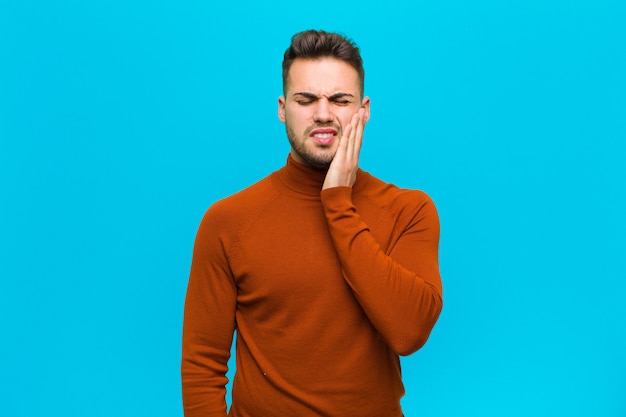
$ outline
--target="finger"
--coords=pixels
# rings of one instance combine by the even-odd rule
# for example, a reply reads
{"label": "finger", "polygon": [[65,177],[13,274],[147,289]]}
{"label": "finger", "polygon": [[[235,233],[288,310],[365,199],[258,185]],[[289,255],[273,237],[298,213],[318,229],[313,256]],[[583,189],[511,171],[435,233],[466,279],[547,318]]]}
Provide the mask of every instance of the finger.
{"label": "finger", "polygon": [[346,150],[347,152],[346,156],[352,160],[354,153],[354,147],[360,118],[358,112],[353,115],[350,124],[351,128],[349,137],[347,135],[348,141]]}
{"label": "finger", "polygon": [[339,140],[337,148],[333,162],[336,160],[335,165],[339,163],[340,161],[345,159],[347,154],[347,147],[349,140],[349,136],[354,127],[348,124],[343,130],[342,134],[339,138]]}
{"label": "finger", "polygon": [[359,113],[359,121],[355,131],[354,151],[353,155],[356,160],[358,160],[362,144],[363,134],[366,121],[365,118],[365,113],[362,109]]}
{"label": "finger", "polygon": [[356,115],[357,116],[356,123],[353,129],[351,141],[350,153],[350,157],[354,164],[358,164],[358,160],[362,141],[362,136],[364,124],[363,121],[363,112],[359,111]]}
{"label": "finger", "polygon": [[347,155],[348,150],[348,146],[350,141],[349,139],[351,134],[354,129],[352,125],[348,124],[345,129],[340,139],[337,151],[337,153],[343,152],[344,155]]}

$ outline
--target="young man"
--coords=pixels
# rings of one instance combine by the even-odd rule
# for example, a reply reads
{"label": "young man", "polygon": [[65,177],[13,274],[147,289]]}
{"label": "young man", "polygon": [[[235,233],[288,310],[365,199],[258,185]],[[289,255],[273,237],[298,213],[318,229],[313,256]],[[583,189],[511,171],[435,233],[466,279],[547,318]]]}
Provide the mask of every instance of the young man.
{"label": "young man", "polygon": [[364,73],[358,47],[340,35],[318,31],[296,33],[283,58],[284,95],[278,99],[278,117],[285,123],[291,147],[286,166],[252,186],[211,206],[202,221],[196,239],[185,307],[182,368],[183,401],[186,417],[226,416],[225,388],[227,367],[233,335],[236,329],[236,367],[230,417],[316,417],[402,417],[400,399],[404,393],[398,355],[410,355],[424,344],[442,309],[442,289],[438,265],[439,221],[433,202],[422,192],[401,189],[383,182],[357,168],[362,136],[369,114],[370,99],[363,96]]}

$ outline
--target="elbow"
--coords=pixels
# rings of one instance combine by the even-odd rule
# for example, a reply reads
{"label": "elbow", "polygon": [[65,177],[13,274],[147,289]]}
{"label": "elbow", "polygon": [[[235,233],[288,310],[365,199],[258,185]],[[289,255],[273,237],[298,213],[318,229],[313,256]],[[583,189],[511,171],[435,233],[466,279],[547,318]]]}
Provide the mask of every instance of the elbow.
{"label": "elbow", "polygon": [[389,344],[393,351],[400,356],[407,356],[413,354],[425,345],[436,323],[442,309],[443,304],[441,297],[435,296],[432,304],[431,304],[427,314],[421,316],[416,322],[420,324],[413,327],[403,334],[398,337]]}
{"label": "elbow", "polygon": [[430,328],[426,329],[419,329],[420,331],[412,335],[408,335],[390,344],[390,346],[395,353],[400,356],[408,356],[414,353],[420,349],[426,342],[430,334]]}

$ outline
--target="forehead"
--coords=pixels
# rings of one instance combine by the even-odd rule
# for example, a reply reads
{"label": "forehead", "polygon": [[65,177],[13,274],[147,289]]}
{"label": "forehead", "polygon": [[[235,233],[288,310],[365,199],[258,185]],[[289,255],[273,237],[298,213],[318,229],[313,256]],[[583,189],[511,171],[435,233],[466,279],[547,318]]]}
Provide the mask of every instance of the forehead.
{"label": "forehead", "polygon": [[296,58],[291,65],[288,75],[287,89],[289,93],[304,92],[310,92],[316,94],[331,94],[339,92],[353,93],[356,97],[360,90],[360,84],[357,71],[349,64],[336,58],[325,57],[317,59],[310,59]]}

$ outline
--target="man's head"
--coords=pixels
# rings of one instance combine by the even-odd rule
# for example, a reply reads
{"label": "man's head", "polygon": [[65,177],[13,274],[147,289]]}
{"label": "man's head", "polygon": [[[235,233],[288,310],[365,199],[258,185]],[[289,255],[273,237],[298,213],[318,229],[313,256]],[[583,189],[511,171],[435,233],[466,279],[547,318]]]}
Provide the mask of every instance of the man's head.
{"label": "man's head", "polygon": [[365,75],[362,60],[358,46],[350,39],[336,33],[331,33],[323,31],[311,30],[301,32],[297,33],[292,37],[290,47],[285,51],[282,66],[283,94],[287,93],[290,69],[294,61],[299,58],[309,59],[333,58],[345,62],[355,69],[359,77],[361,98],[363,97],[364,91],[364,77]]}
{"label": "man's head", "polygon": [[306,31],[295,35],[292,39],[292,43],[285,53],[283,64],[283,82],[284,96],[279,97],[279,119],[286,124],[287,135],[291,145],[291,155],[297,162],[321,169],[327,168],[334,158],[342,133],[353,117],[362,107],[365,111],[365,119],[369,120],[369,97],[363,97],[363,66],[357,47],[340,35],[315,31]]}

